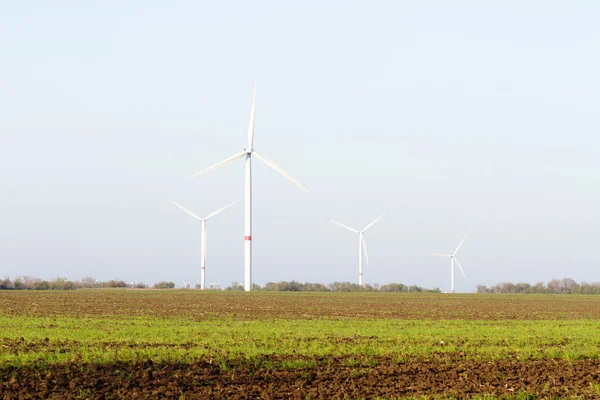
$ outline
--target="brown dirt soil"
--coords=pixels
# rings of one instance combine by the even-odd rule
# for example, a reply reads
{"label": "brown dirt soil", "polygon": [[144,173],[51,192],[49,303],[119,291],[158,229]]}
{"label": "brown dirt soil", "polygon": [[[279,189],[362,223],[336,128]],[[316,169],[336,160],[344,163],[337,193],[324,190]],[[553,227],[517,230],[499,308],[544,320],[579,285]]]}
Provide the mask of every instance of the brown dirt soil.
{"label": "brown dirt soil", "polygon": [[600,319],[600,296],[553,295],[482,295],[351,293],[270,293],[202,292],[194,290],[118,290],[83,290],[63,292],[41,291],[0,291],[0,313],[11,315],[25,315],[55,317],[132,316],[142,316],[149,315],[163,317],[181,316],[199,320],[224,317],[243,320],[258,319],[312,319],[316,318],[335,319],[353,318],[374,319],[458,319],[501,320],[520,319],[525,320],[560,319],[564,320],[585,319]]}
{"label": "brown dirt soil", "polygon": [[[244,361],[229,364],[226,370],[211,362],[157,364],[147,361],[133,365],[120,363],[106,365],[84,364],[69,364],[29,367],[7,367],[0,369],[0,398],[130,398],[267,399],[368,399],[377,397],[392,398],[411,396],[451,396],[457,398],[468,398],[475,395],[490,394],[501,397],[510,397],[522,390],[539,397],[554,398],[576,394],[583,398],[600,398],[600,393],[591,385],[600,383],[600,360],[584,360],[573,362],[550,360],[516,361],[504,360],[489,362],[456,359],[431,361],[417,360],[399,363],[389,359],[371,360],[366,364],[349,366],[349,360],[337,358],[312,359],[316,366],[296,369],[273,369],[261,368]],[[285,360],[272,357],[268,359],[274,363]]]}

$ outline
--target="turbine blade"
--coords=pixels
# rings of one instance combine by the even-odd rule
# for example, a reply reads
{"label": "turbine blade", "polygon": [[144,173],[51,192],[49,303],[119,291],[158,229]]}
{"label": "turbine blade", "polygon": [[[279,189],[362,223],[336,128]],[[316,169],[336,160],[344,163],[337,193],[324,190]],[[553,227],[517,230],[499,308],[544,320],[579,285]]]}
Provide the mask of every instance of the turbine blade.
{"label": "turbine blade", "polygon": [[173,201],[169,201],[190,215],[197,219],[202,220],[202,218],[198,216],[194,213],[192,211],[188,210],[182,206],[178,204]]}
{"label": "turbine blade", "polygon": [[332,220],[329,221],[331,222],[342,227],[351,231],[355,233],[359,233],[361,232],[353,228],[351,228],[347,226]]}
{"label": "turbine blade", "polygon": [[466,238],[467,236],[466,234],[458,246],[453,254],[454,255],[456,255]]}
{"label": "turbine blade", "polygon": [[236,201],[208,215],[205,219],[206,220],[207,220],[218,214],[223,211],[237,203],[237,201]]}
{"label": "turbine blade", "polygon": [[385,212],[380,216],[365,227],[362,232],[365,232],[378,221],[388,212]]}
{"label": "turbine blade", "polygon": [[188,179],[192,179],[211,170],[213,170],[228,164],[242,157],[246,154],[246,150],[242,152],[228,158],[201,171],[194,174],[187,178]]}
{"label": "turbine blade", "polygon": [[469,281],[468,280],[460,264],[456,258],[454,258],[454,260],[458,266],[461,272],[465,279],[465,280]]}
{"label": "turbine blade", "polygon": [[448,254],[447,254],[431,253],[428,255],[434,256],[449,257],[453,256]]}
{"label": "turbine blade", "polygon": [[361,235],[361,240],[365,257],[366,261],[368,267],[369,265],[369,261],[367,249],[366,244],[366,242],[363,235]]}
{"label": "turbine blade", "polygon": [[272,161],[266,157],[261,155],[254,151],[252,154],[255,155],[264,162],[272,168],[288,179],[299,187],[303,190],[307,192],[309,191],[297,181],[284,171]]}
{"label": "turbine blade", "polygon": [[253,148],[254,127],[255,115],[255,111],[256,89],[256,81],[254,84],[253,95],[251,111],[248,129],[248,145],[247,149],[250,150]]}

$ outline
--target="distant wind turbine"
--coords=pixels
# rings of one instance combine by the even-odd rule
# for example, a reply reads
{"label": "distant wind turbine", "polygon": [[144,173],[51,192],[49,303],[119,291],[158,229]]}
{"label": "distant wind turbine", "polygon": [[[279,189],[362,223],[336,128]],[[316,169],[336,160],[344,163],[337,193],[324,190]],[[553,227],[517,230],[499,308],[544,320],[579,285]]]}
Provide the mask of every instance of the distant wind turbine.
{"label": "distant wind turbine", "polygon": [[200,286],[201,290],[205,290],[205,274],[206,252],[206,233],[207,235],[206,223],[209,219],[216,215],[235,204],[236,202],[230,204],[210,214],[205,218],[201,218],[194,213],[188,210],[182,206],[172,201],[170,202],[175,205],[190,215],[197,219],[201,221],[202,236],[201,241],[202,245],[201,254],[201,282]]}
{"label": "distant wind turbine", "polygon": [[468,280],[461,266],[456,257],[456,255],[458,252],[463,243],[467,236],[468,235],[465,235],[453,254],[441,254],[435,253],[429,254],[433,256],[446,257],[447,257],[451,259],[451,293],[454,293],[454,263],[456,262],[461,272],[465,279],[465,280],[469,281]]}
{"label": "distant wind turbine", "polygon": [[361,231],[355,229],[342,224],[332,220],[329,221],[355,233],[359,234],[359,285],[364,287],[363,280],[363,248],[364,250],[364,256],[367,262],[367,265],[369,265],[367,249],[366,244],[364,237],[364,233],[372,226],[383,217],[387,213],[385,213],[370,223]]}
{"label": "distant wind turbine", "polygon": [[204,173],[218,168],[233,162],[241,158],[245,158],[245,202],[244,206],[245,214],[245,234],[244,238],[245,248],[245,255],[244,284],[245,291],[252,291],[252,247],[251,243],[252,239],[252,180],[251,163],[253,154],[269,166],[291,181],[305,191],[309,191],[284,171],[272,161],[265,156],[258,154],[253,148],[256,90],[256,85],[254,85],[253,97],[250,117],[248,129],[248,144],[246,149],[239,153],[232,156],[189,177],[188,179],[194,178]]}

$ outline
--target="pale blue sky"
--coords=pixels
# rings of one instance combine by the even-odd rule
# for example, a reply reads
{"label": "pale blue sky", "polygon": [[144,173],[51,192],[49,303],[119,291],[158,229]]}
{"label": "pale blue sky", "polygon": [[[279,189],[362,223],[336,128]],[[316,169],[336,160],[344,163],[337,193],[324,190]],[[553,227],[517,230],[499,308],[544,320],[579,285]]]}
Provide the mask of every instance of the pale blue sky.
{"label": "pale blue sky", "polygon": [[[600,281],[599,180],[600,5],[592,1],[462,1],[199,2],[195,1],[0,2],[0,177],[0,275],[18,275],[117,278],[151,283],[158,279],[199,281],[200,224],[167,202],[170,198],[203,216],[243,196],[243,162],[239,162],[188,182],[183,178],[244,149],[253,80],[258,86],[255,146],[312,191],[307,195],[256,159],[254,218],[255,283],[280,280],[357,282],[357,238],[327,221],[331,218],[359,229],[384,211],[389,213],[366,234],[371,266],[365,270],[365,282],[401,282],[449,290],[449,263],[427,253],[452,251],[467,230],[469,235],[459,256],[470,282],[457,275],[457,291],[472,291],[477,283],[488,285],[503,281],[543,281],[567,275],[577,280]],[[208,222],[207,281],[219,280],[224,285],[243,278],[243,212],[241,203]]]}

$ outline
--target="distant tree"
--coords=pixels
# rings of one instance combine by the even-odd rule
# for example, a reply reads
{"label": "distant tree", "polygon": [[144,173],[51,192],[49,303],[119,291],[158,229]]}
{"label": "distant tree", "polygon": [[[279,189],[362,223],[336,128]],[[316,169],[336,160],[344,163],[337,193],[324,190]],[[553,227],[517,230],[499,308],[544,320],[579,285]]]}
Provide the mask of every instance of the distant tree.
{"label": "distant tree", "polygon": [[49,289],[54,290],[71,290],[75,289],[75,287],[74,282],[70,281],[66,278],[59,277],[49,282],[48,283]]}
{"label": "distant tree", "polygon": [[154,284],[153,287],[155,289],[173,289],[175,286],[174,282],[168,282],[162,281]]}
{"label": "distant tree", "polygon": [[232,285],[225,288],[226,291],[244,291],[244,287],[241,283],[237,282],[234,282],[231,284]]}
{"label": "distant tree", "polygon": [[570,278],[563,278],[550,280],[546,286],[543,282],[539,282],[532,286],[527,283],[520,282],[515,284],[508,282],[503,282],[488,288],[486,286],[476,285],[476,293],[507,293],[530,294],[600,294],[600,283],[578,283]]}
{"label": "distant tree", "polygon": [[563,278],[561,281],[562,292],[565,293],[572,293],[578,289],[580,285],[577,282],[570,278]]}
{"label": "distant tree", "polygon": [[9,277],[5,277],[4,279],[0,280],[0,290],[9,290],[14,289],[13,283],[10,279]]}
{"label": "distant tree", "polygon": [[325,285],[321,283],[308,283],[308,282],[303,285],[302,290],[302,291],[319,292],[325,292],[329,291],[328,287]]}
{"label": "distant tree", "polygon": [[362,291],[362,287],[359,285],[355,283],[345,282],[335,282],[331,284],[330,283],[329,287],[331,291],[336,292],[357,292]]}
{"label": "distant tree", "polygon": [[380,291],[383,292],[406,292],[408,291],[408,287],[400,283],[391,283],[389,284],[381,285],[380,287]]}
{"label": "distant tree", "polygon": [[374,287],[370,284],[364,284],[361,291],[368,292],[374,292],[376,291]]}
{"label": "distant tree", "polygon": [[552,279],[554,280],[549,281],[547,285],[547,290],[551,293],[557,294],[562,293],[563,288],[562,287],[561,281],[556,279]]}
{"label": "distant tree", "polygon": [[576,292],[582,294],[600,294],[600,283],[596,282],[591,283],[583,282],[582,282]]}
{"label": "distant tree", "polygon": [[524,283],[520,282],[514,285],[515,294],[516,293],[530,293],[531,284],[530,286],[528,283]]}
{"label": "distant tree", "polygon": [[129,286],[125,281],[121,280],[108,280],[110,281],[106,282],[106,287],[111,288],[125,288]]}
{"label": "distant tree", "polygon": [[75,287],[79,289],[80,288],[97,288],[102,287],[102,282],[92,277],[88,276],[86,276],[79,281],[75,282]]}
{"label": "distant tree", "polygon": [[491,291],[486,287],[488,286],[477,284],[476,287],[476,293],[488,293]]}
{"label": "distant tree", "polygon": [[545,293],[547,289],[544,283],[542,282],[537,282],[532,288],[532,292],[537,294],[541,294]]}
{"label": "distant tree", "polygon": [[33,282],[33,289],[38,290],[48,290],[51,288],[49,283],[50,282],[41,280],[37,280]]}
{"label": "distant tree", "polygon": [[29,276],[21,276],[16,278],[19,282],[19,289],[30,290],[32,290],[36,288],[36,283],[40,281],[40,279],[38,278],[33,277]]}

